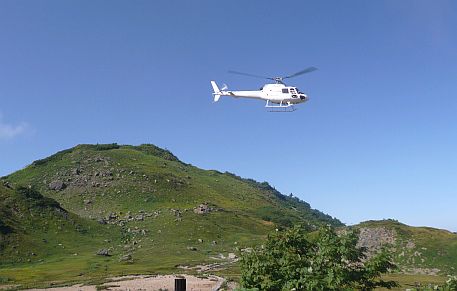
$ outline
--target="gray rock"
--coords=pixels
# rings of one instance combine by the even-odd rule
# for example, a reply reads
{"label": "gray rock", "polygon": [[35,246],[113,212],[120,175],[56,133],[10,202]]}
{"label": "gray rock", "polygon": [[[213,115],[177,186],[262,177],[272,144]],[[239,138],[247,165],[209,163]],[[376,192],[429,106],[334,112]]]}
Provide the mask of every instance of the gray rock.
{"label": "gray rock", "polygon": [[66,188],[66,184],[63,182],[59,180],[58,180],[51,182],[48,186],[50,190],[58,191],[62,190]]}
{"label": "gray rock", "polygon": [[237,256],[233,253],[228,253],[228,259],[232,260],[237,258]]}
{"label": "gray rock", "polygon": [[3,181],[3,185],[6,187],[10,189],[13,189],[12,185],[7,181]]}
{"label": "gray rock", "polygon": [[397,235],[395,230],[384,227],[379,227],[371,228],[363,227],[359,229],[359,240],[356,247],[364,247],[366,250],[365,254],[367,255],[367,258],[371,258],[375,254],[385,245],[394,245],[396,241],[396,237]]}
{"label": "gray rock", "polygon": [[135,220],[138,221],[143,221],[144,219],[144,215],[143,214],[139,214],[135,216]]}
{"label": "gray rock", "polygon": [[111,256],[111,254],[110,254],[108,249],[100,249],[96,254],[96,255],[105,256]]}
{"label": "gray rock", "polygon": [[194,213],[199,214],[206,214],[211,212],[212,210],[213,212],[213,208],[212,208],[207,204],[201,204],[193,209]]}
{"label": "gray rock", "polygon": [[127,255],[124,255],[119,258],[119,262],[133,262],[132,256],[129,254],[125,254]]}
{"label": "gray rock", "polygon": [[118,217],[118,215],[117,214],[112,212],[112,213],[109,214],[109,219],[117,219]]}
{"label": "gray rock", "polygon": [[99,223],[104,225],[107,224],[107,221],[104,219],[102,218],[98,220],[98,224]]}

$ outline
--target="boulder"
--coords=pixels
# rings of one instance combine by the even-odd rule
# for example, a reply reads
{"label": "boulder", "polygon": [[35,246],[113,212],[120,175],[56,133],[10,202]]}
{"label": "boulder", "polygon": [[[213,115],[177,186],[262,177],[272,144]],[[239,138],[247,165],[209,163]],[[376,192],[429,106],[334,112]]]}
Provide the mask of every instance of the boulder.
{"label": "boulder", "polygon": [[193,213],[200,214],[205,214],[210,213],[213,209],[207,204],[200,204],[199,206],[195,207],[193,211],[195,212]]}
{"label": "boulder", "polygon": [[59,180],[58,180],[51,182],[48,186],[50,190],[58,191],[62,190],[66,188],[66,184],[63,182]]}
{"label": "boulder", "polygon": [[96,255],[105,256],[111,256],[111,254],[110,254],[108,249],[102,248],[104,249],[100,249],[96,254]]}

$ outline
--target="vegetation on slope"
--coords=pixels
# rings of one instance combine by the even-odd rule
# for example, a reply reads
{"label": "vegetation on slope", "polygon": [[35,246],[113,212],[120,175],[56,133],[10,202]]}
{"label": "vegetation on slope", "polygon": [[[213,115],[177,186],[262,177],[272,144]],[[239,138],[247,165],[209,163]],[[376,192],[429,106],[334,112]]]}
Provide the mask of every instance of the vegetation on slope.
{"label": "vegetation on slope", "polygon": [[[32,214],[26,219],[18,215],[15,221],[6,221],[7,212],[0,212],[0,228],[6,240],[17,242],[15,247],[24,250],[17,253],[11,248],[5,248],[0,251],[0,257],[4,264],[0,270],[0,276],[8,277],[11,282],[30,284],[49,281],[43,277],[53,278],[57,281],[80,281],[117,274],[163,272],[183,268],[193,268],[199,264],[221,264],[228,263],[224,258],[237,256],[245,249],[262,241],[271,230],[300,223],[312,230],[323,224],[342,225],[338,220],[310,208],[309,204],[292,197],[282,195],[268,184],[241,178],[233,174],[209,170],[202,170],[180,161],[170,152],[152,145],[128,146],[110,145],[80,145],[35,162],[24,169],[1,179],[11,187],[3,192],[5,199],[14,199],[19,204],[27,202],[20,189],[28,189],[51,205],[44,211],[32,203],[22,205],[24,212]],[[43,240],[57,242],[47,248]],[[27,256],[21,255],[27,249],[34,254]],[[11,202],[2,209],[12,209]],[[50,228],[44,232],[43,225]]]}
{"label": "vegetation on slope", "polygon": [[391,261],[390,254],[384,250],[367,260],[363,248],[357,247],[358,236],[356,232],[350,231],[345,233],[337,234],[334,229],[328,226],[321,227],[312,239],[302,227],[296,226],[285,231],[280,231],[270,234],[264,248],[257,248],[251,252],[244,255],[241,262],[242,276],[241,282],[243,287],[259,290],[364,290],[371,290],[377,287],[384,287],[389,289],[398,286],[396,282],[382,280],[381,275],[390,271],[396,267]]}
{"label": "vegetation on slope", "polygon": [[381,221],[367,221],[355,226],[360,232],[361,237],[360,242],[361,246],[368,247],[370,251],[375,251],[380,248],[382,244],[391,244],[390,249],[392,253],[394,261],[401,267],[401,271],[405,273],[434,275],[441,274],[455,274],[457,269],[457,234],[444,230],[427,227],[413,227],[406,225],[394,220],[383,220]]}

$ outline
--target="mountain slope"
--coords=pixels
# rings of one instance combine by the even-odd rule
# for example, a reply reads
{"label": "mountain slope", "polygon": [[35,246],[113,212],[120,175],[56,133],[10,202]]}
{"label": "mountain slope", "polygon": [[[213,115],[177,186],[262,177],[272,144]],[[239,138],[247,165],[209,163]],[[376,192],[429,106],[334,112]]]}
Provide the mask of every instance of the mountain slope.
{"label": "mountain slope", "polygon": [[367,221],[355,226],[360,232],[360,237],[359,244],[368,248],[369,252],[374,252],[379,249],[382,245],[390,245],[391,252],[395,261],[400,267],[401,271],[405,273],[434,275],[441,274],[454,274],[457,269],[457,234],[444,230],[427,227],[413,227],[406,225],[394,220],[383,220],[381,221]]}
{"label": "mountain slope", "polygon": [[[145,208],[181,207],[191,209],[201,203],[210,202],[217,207],[223,207],[226,211],[239,212],[259,218],[271,219],[275,222],[288,224],[287,217],[290,221],[303,220],[318,224],[323,222],[338,225],[339,221],[310,208],[308,204],[282,195],[266,183],[258,183],[252,180],[240,178],[232,174],[201,170],[181,162],[169,152],[150,145],[134,146],[100,145],[82,145],[72,149],[64,151],[46,159],[37,161],[25,169],[10,175],[7,179],[14,184],[32,185],[38,189],[46,196],[54,198],[66,208],[84,217],[95,218],[102,218],[108,209],[112,212],[137,212]],[[280,219],[285,221],[275,221]]]}
{"label": "mountain slope", "polygon": [[[244,248],[261,242],[267,233],[275,228],[300,223],[307,225],[311,230],[321,224],[343,225],[338,220],[313,209],[306,203],[296,198],[284,196],[266,183],[259,183],[249,179],[243,179],[233,174],[201,169],[181,162],[170,152],[151,145],[125,146],[111,145],[80,145],[35,162],[31,166],[1,179],[12,188],[3,193],[7,198],[16,195],[19,189],[33,189],[34,193],[40,193],[55,204],[50,211],[68,213],[74,223],[61,223],[53,231],[56,240],[68,240],[68,249],[79,253],[75,256],[38,248],[34,252],[34,257],[40,258],[20,267],[16,266],[25,260],[5,249],[0,251],[1,262],[15,263],[14,267],[0,268],[0,276],[6,276],[10,281],[28,284],[38,281],[36,271],[62,281],[88,279],[123,273],[145,273],[175,270],[177,265],[193,266],[198,264],[220,262],[220,258],[227,258],[229,253],[237,253]],[[30,242],[36,243],[50,235],[39,231],[40,226],[55,218],[50,214],[38,219],[35,214],[26,225],[19,219],[15,222],[28,233]],[[5,223],[6,214],[0,213],[0,227],[9,241],[14,237],[10,222]],[[74,224],[80,225],[88,231],[80,238]],[[100,248],[105,256],[95,255]],[[78,247],[73,249],[71,241]],[[65,272],[69,268],[75,273]]]}
{"label": "mountain slope", "polygon": [[0,185],[0,249],[1,257],[0,266],[21,263],[39,262],[46,258],[59,257],[73,254],[77,252],[95,252],[97,246],[102,244],[103,234],[109,234],[97,224],[78,217],[62,208],[54,199],[45,197],[35,190],[22,187],[15,189],[2,185]]}

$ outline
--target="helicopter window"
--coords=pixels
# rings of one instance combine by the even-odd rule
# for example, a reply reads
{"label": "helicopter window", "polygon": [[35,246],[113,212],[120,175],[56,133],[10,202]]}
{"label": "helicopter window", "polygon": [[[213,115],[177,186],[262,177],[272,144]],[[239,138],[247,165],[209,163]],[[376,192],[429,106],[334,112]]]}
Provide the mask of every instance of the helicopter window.
{"label": "helicopter window", "polygon": [[289,93],[288,89],[286,88],[287,89],[282,89],[282,93]]}

